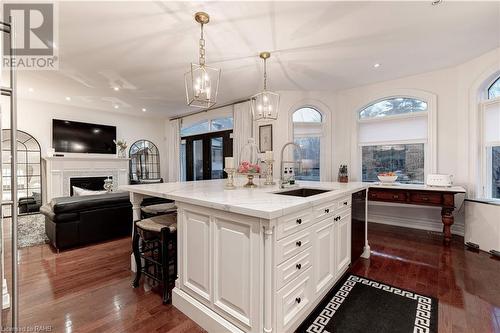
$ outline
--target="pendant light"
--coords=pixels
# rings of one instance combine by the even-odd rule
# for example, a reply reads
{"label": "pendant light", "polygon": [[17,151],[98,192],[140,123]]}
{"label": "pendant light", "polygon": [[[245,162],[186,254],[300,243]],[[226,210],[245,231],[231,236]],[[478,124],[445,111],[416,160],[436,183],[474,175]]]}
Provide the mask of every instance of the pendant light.
{"label": "pendant light", "polygon": [[254,120],[276,120],[278,117],[279,94],[267,90],[267,72],[266,63],[267,59],[271,56],[270,52],[261,52],[259,55],[264,62],[264,87],[263,91],[253,96],[252,95],[251,103],[252,111]]}
{"label": "pendant light", "polygon": [[209,14],[202,12],[197,12],[195,15],[195,19],[201,26],[201,36],[199,42],[199,64],[191,63],[190,71],[185,74],[185,83],[187,104],[194,107],[207,108],[212,107],[216,102],[220,78],[221,70],[216,68],[210,67],[205,64],[205,52],[204,25],[209,23]]}

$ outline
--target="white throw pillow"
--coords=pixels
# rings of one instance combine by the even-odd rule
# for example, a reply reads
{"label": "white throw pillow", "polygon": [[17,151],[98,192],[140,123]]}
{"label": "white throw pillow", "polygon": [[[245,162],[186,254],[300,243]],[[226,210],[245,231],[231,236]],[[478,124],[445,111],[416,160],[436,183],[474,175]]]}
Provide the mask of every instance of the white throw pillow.
{"label": "white throw pillow", "polygon": [[105,190],[97,190],[97,191],[85,189],[74,186],[72,186],[73,190],[73,196],[85,196],[94,195],[105,194],[108,192]]}

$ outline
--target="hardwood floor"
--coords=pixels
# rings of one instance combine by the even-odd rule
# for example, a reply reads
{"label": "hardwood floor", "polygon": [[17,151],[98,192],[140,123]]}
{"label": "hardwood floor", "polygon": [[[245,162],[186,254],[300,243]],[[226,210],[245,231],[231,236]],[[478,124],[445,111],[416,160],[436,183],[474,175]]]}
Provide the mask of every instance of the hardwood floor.
{"label": "hardwood floor", "polygon": [[428,232],[370,223],[369,228],[369,236],[372,253],[370,260],[360,260],[350,269],[353,273],[427,295],[439,298],[439,332],[464,332],[473,333],[500,332],[500,261],[492,258],[484,252],[476,253],[464,249],[463,238],[454,236],[450,247],[443,247],[442,242],[442,235]]}
{"label": "hardwood floor", "polygon": [[[203,332],[201,328],[172,306],[163,306],[159,293],[131,287],[132,276],[129,270],[130,239],[126,238],[56,254],[47,244],[20,250],[19,262],[20,306],[20,326],[44,325],[52,327],[52,332]],[[369,225],[370,240],[373,252],[370,260],[360,260],[351,268],[354,273],[404,288],[439,298],[439,332],[500,332],[500,261],[491,258],[486,254],[465,251],[460,237],[454,238],[450,248],[442,247],[442,236],[421,231],[374,224]],[[6,277],[10,280],[10,245],[6,234]],[[10,311],[6,309],[3,313],[4,324],[10,322]]]}

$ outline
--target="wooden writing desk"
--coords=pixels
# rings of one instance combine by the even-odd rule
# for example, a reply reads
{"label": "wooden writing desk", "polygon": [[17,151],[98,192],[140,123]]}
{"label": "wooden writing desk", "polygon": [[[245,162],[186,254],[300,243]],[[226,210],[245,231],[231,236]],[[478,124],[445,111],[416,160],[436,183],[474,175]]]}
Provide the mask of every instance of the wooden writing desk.
{"label": "wooden writing desk", "polygon": [[443,226],[444,240],[445,244],[449,244],[451,240],[451,226],[454,222],[453,212],[455,208],[455,202],[454,198],[456,193],[466,193],[465,189],[459,186],[445,187],[432,187],[424,185],[418,185],[396,184],[392,185],[372,184],[369,189],[368,200],[375,201],[397,203],[441,207],[441,213]]}

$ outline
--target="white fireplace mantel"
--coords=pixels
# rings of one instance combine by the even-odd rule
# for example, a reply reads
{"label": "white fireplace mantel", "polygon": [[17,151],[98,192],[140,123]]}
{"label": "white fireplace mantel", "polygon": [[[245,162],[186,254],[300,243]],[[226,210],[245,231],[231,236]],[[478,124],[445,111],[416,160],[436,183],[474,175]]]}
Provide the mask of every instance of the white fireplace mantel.
{"label": "white fireplace mantel", "polygon": [[107,177],[109,176],[113,178],[113,186],[116,190],[119,186],[128,184],[128,176],[129,158],[106,157],[84,156],[79,155],[77,156],[58,156],[44,157],[43,162],[44,173],[46,176],[46,202],[49,202],[52,198],[66,196],[70,196],[70,179],[76,177]]}

